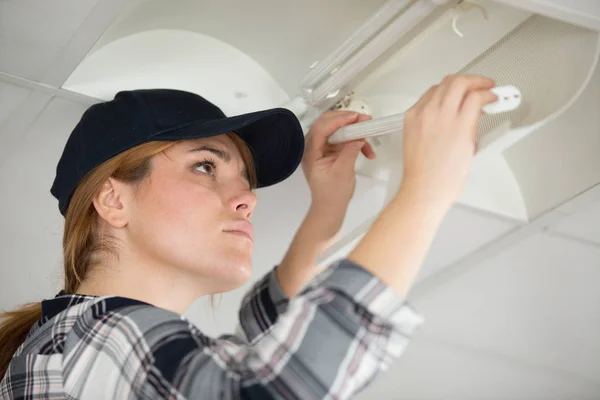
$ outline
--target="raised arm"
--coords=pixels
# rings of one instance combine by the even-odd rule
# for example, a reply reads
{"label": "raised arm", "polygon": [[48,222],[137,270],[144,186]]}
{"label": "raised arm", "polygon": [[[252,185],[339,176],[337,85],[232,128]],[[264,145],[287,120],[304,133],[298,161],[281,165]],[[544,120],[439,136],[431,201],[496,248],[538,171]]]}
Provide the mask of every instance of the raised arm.
{"label": "raised arm", "polygon": [[[288,380],[290,393],[305,390],[304,397],[329,395],[333,398],[348,398],[370,382],[378,371],[385,369],[392,360],[400,355],[419,320],[400,299],[407,293],[420,267],[441,220],[462,191],[475,150],[477,120],[483,106],[497,98],[488,90],[494,85],[491,80],[479,77],[451,76],[429,90],[408,113],[404,129],[404,178],[396,198],[389,204],[369,231],[347,258],[324,272],[296,297],[290,300],[288,309],[271,328],[253,342],[259,348],[267,342],[284,354],[286,349],[298,349],[298,353],[289,356],[290,367],[276,366],[277,370],[302,371],[307,374]],[[303,259],[301,240],[296,240],[299,264],[288,264],[286,274],[279,275],[283,287],[288,277],[296,277],[287,290],[292,290],[311,274],[302,268],[310,265],[314,253]],[[383,314],[377,307],[388,308]],[[332,381],[324,376],[336,376]],[[302,238],[302,228],[297,238]],[[303,381],[312,383],[305,387]],[[326,198],[318,198],[326,204]],[[350,163],[350,155],[345,160]]]}
{"label": "raised arm", "polygon": [[303,170],[311,191],[311,206],[284,258],[276,270],[277,278],[284,293],[289,297],[296,295],[320,270],[315,267],[318,256],[332,244],[343,223],[349,203],[355,190],[355,163],[360,151],[370,159],[376,156],[367,141],[362,140],[336,145],[327,144],[327,138],[342,126],[369,120],[369,116],[352,112],[338,111],[327,111],[313,125],[307,137],[305,153],[302,162]]}
{"label": "raised arm", "polygon": [[[468,76],[449,76],[428,91],[407,114],[404,130],[404,178],[397,195],[349,257],[395,288],[400,295],[405,296],[413,282],[442,219],[462,190],[474,154],[477,119],[484,105],[496,99],[489,89],[495,84],[487,78]],[[247,336],[251,340],[269,328],[287,307],[288,300],[319,272],[315,265],[316,259],[332,242],[341,226],[355,186],[354,164],[360,149],[369,158],[375,157],[372,148],[363,142],[332,146],[326,143],[328,137],[341,126],[366,120],[367,116],[345,112],[327,112],[314,124],[307,141],[303,167],[312,195],[312,205],[280,266],[259,282],[244,300],[239,316]]]}
{"label": "raised arm", "polygon": [[353,194],[355,185],[355,176],[354,167],[356,159],[361,151],[369,158],[374,158],[375,154],[368,143],[361,141],[334,146],[327,144],[327,138],[342,126],[371,119],[369,116],[350,112],[328,111],[323,114],[313,125],[306,142],[306,149],[302,162],[304,173],[311,190],[311,206],[296,234],[282,262],[252,286],[244,298],[240,307],[238,335],[252,342],[269,330],[283,312],[287,310],[289,299],[293,297],[314,277],[320,272],[316,265],[316,261],[319,255],[332,244],[343,222],[349,202]]}
{"label": "raised arm", "polygon": [[416,276],[440,223],[450,206],[456,201],[463,189],[476,148],[477,120],[484,105],[496,100],[496,96],[488,90],[494,86],[493,80],[476,76],[448,76],[438,85],[432,87],[407,113],[404,128],[404,176],[398,193],[361,241],[348,257],[380,278],[402,296],[406,295]]}

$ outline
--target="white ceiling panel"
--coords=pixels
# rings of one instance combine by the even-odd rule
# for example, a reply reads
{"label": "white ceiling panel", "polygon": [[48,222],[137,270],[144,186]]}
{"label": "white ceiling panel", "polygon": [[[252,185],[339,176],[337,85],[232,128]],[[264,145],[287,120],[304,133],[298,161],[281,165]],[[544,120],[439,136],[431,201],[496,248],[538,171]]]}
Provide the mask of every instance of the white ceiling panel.
{"label": "white ceiling panel", "polygon": [[31,94],[31,90],[23,87],[0,81],[0,142],[2,137],[2,131],[4,126],[8,120],[19,107],[28,97]]}
{"label": "white ceiling panel", "polygon": [[386,372],[379,376],[375,384],[356,397],[357,400],[450,400],[454,399],[469,400],[563,400],[567,399],[588,400],[600,398],[600,384],[566,376],[551,370],[523,365],[506,358],[484,355],[457,347],[438,342],[420,339],[418,335],[408,347],[406,353]]}
{"label": "white ceiling panel", "polygon": [[600,292],[597,287],[600,280],[600,249],[573,241],[565,240],[543,234],[539,234],[522,241],[512,248],[485,262],[415,301],[416,306],[426,317],[424,332],[427,336],[452,343],[501,355],[535,365],[542,366],[600,383]]}
{"label": "white ceiling panel", "polygon": [[33,90],[27,97],[15,110],[11,112],[0,132],[0,171],[4,168],[22,139],[48,104],[52,98],[52,95],[44,92]]}
{"label": "white ceiling panel", "polygon": [[44,227],[40,230],[31,229],[29,233],[15,232],[0,225],[0,237],[2,241],[0,248],[0,310],[11,309],[25,303],[37,301],[53,297],[63,286],[61,241],[62,243],[62,226],[60,232],[49,232]]}
{"label": "white ceiling panel", "polygon": [[[464,207],[456,206],[449,211],[436,235],[421,269],[416,279],[416,284],[428,280],[447,267],[459,261],[473,252],[507,234],[517,227],[517,223],[481,214]],[[367,213],[358,209],[360,201],[353,202],[348,212],[349,218],[353,218],[355,222],[347,223],[346,227],[357,226],[376,210],[376,205],[383,204],[384,192],[382,187],[380,196],[383,200],[374,200],[369,204],[364,205],[373,211]],[[341,236],[346,244],[332,256],[327,257],[326,262],[330,262],[351,252],[364,235],[357,236],[353,241],[348,242],[347,238],[343,238],[343,234],[350,230],[343,230]],[[377,195],[371,199],[378,199]]]}
{"label": "white ceiling panel", "polygon": [[57,202],[49,192],[54,176],[56,166],[66,139],[84,111],[86,106],[60,99],[54,98],[26,132],[16,142],[11,145],[0,171],[0,186],[6,189],[0,199],[0,219],[2,223],[0,230],[0,274],[4,279],[0,280],[0,309],[7,309],[22,303],[52,296],[62,287],[62,258],[61,249],[63,218],[58,211]]}
{"label": "white ceiling panel", "polygon": [[98,0],[47,0],[43,1],[31,0],[11,0],[0,2],[0,71],[32,80],[39,80],[50,66],[58,52],[65,46],[93,8]]}
{"label": "white ceiling panel", "polygon": [[[3,196],[0,200],[0,207],[2,215],[3,227],[16,232],[21,232],[25,234],[46,229],[62,219],[58,211],[57,201],[50,195],[50,190],[54,177],[57,164],[68,136],[87,107],[82,105],[54,97],[29,130],[11,148],[0,171],[0,186],[10,189],[10,195]],[[25,254],[27,249],[22,249]],[[5,242],[3,246],[9,245]]]}
{"label": "white ceiling panel", "polygon": [[600,246],[600,201],[596,201],[596,202],[569,216],[556,225],[550,228],[552,231],[559,232],[577,238],[596,243]]}
{"label": "white ceiling panel", "polygon": [[556,210],[564,214],[572,214],[576,212],[580,211],[596,203],[600,202],[600,183],[591,188],[579,194],[563,204]]}
{"label": "white ceiling panel", "polygon": [[98,0],[79,0],[75,2],[68,0],[47,0],[42,2],[35,0],[9,0],[0,3],[0,32],[2,36],[9,40],[25,45],[30,44],[41,47],[57,47],[63,45],[70,39],[72,35],[92,9]]}
{"label": "white ceiling panel", "polygon": [[442,269],[466,256],[484,245],[493,241],[515,228],[516,224],[472,212],[464,208],[454,207],[446,216],[436,236],[426,259],[417,279],[417,283],[434,275]]}

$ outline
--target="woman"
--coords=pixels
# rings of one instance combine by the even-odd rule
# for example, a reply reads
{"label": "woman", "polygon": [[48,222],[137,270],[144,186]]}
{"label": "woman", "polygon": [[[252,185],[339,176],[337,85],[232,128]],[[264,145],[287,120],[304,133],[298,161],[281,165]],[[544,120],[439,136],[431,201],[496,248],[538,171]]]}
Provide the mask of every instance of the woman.
{"label": "woman", "polygon": [[119,93],[114,100],[91,107],[71,134],[57,168],[52,191],[65,218],[64,245],[65,288],[54,298],[3,314],[1,327],[0,388],[1,398],[119,398],[288,399],[347,398],[366,386],[400,354],[420,319],[403,301],[440,223],[462,189],[474,151],[477,119],[484,105],[496,99],[489,91],[494,82],[482,77],[450,76],[429,90],[407,114],[404,131],[404,178],[400,189],[371,229],[349,255],[316,276],[315,259],[339,229],[354,189],[354,163],[361,148],[368,157],[375,156],[364,141],[331,147],[326,138],[340,127],[368,118],[349,112],[327,112],[312,126],[302,164],[312,193],[312,206],[281,264],[256,284],[243,301],[239,315],[243,336],[207,337],[181,315],[197,297],[233,290],[250,277],[253,238],[250,220],[256,201],[252,189],[277,183],[289,176],[300,163],[305,143],[298,121],[287,110],[275,109],[227,119],[218,108],[196,95],[172,90],[144,90]]}

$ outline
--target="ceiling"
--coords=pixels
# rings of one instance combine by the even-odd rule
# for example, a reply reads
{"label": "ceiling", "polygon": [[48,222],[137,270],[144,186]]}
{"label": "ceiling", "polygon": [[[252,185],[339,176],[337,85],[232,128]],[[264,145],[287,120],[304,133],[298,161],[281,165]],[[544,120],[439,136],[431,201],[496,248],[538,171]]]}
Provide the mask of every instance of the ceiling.
{"label": "ceiling", "polygon": [[[581,194],[525,224],[463,206],[455,206],[444,221],[409,298],[426,318],[426,322],[405,355],[358,399],[600,399],[600,223],[600,186],[588,184]],[[85,109],[96,100],[61,88],[94,45],[101,46],[111,38],[101,37],[114,21],[125,19],[138,4],[151,15],[159,8],[164,15],[153,23],[167,30],[173,21],[173,2],[162,1],[90,0],[0,0],[0,185],[3,195],[0,199],[0,310],[54,295],[61,287],[61,246],[62,218],[49,189],[64,142]],[[220,2],[203,1],[191,2],[198,15],[198,25],[219,31],[218,39],[257,56],[253,59],[265,68],[287,96],[295,95],[295,84],[312,62],[322,57],[379,6],[383,1],[305,1],[292,6],[273,0],[250,2],[229,0]],[[299,171],[283,184],[258,191],[259,205],[253,218],[256,232],[253,281],[257,279],[281,259],[308,206],[309,192]],[[208,334],[231,331],[235,325],[236,309],[246,287],[223,296],[213,315],[206,300],[199,299],[186,314]],[[371,216],[381,205],[385,196],[385,186],[375,180],[361,176],[342,231],[347,232]],[[266,40],[294,50],[288,58],[271,51],[247,50],[259,42],[248,40],[243,31],[255,29],[260,19]],[[227,24],[211,19],[212,13],[222,12],[224,7],[232,18]],[[588,151],[600,155],[592,142]]]}

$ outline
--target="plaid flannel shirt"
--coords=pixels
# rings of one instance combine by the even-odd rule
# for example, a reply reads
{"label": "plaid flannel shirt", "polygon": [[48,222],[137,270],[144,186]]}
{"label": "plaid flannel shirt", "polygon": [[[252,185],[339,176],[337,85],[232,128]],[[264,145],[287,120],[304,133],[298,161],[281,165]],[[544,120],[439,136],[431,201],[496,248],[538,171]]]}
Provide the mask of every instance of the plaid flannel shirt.
{"label": "plaid flannel shirt", "polygon": [[273,270],[255,284],[243,300],[239,314],[242,337],[231,335],[209,338],[183,316],[139,301],[120,297],[100,297],[77,295],[62,295],[42,302],[42,319],[30,331],[26,340],[15,354],[0,385],[0,398],[5,399],[163,399],[346,399],[363,388],[402,353],[413,332],[422,320],[396,293],[364,269],[348,260],[342,260],[321,273],[296,297],[288,299],[280,289]]}

